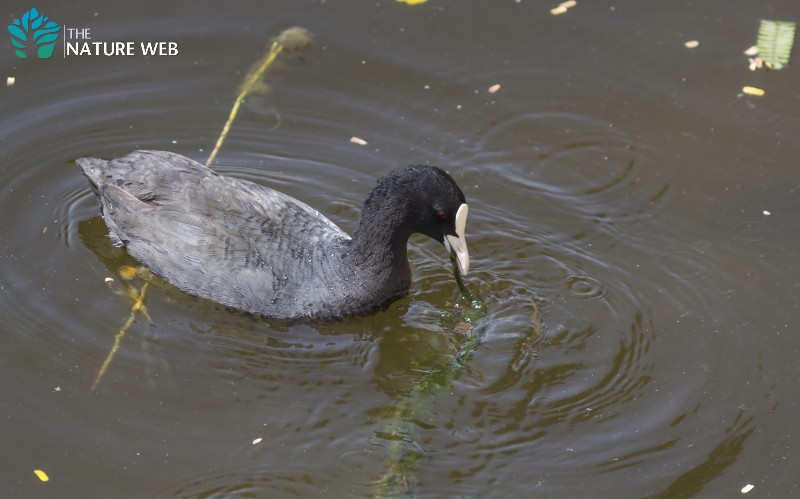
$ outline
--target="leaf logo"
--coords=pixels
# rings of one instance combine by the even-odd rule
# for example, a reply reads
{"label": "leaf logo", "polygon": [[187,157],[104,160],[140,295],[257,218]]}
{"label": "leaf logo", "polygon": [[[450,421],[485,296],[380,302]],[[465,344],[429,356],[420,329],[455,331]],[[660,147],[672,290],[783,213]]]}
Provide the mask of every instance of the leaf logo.
{"label": "leaf logo", "polygon": [[49,21],[47,17],[39,13],[36,8],[32,8],[19,19],[16,19],[8,26],[8,30],[11,35],[11,41],[18,58],[23,59],[28,58],[26,50],[31,42],[37,47],[37,54],[38,58],[43,59],[50,58],[54,51],[56,42],[58,38],[61,26],[53,21]]}

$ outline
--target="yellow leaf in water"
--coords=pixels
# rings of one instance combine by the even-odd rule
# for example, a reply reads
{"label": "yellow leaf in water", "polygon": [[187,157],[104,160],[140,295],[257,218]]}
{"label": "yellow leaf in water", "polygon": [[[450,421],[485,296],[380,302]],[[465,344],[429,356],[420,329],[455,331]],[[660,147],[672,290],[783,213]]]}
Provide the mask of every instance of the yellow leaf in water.
{"label": "yellow leaf in water", "polygon": [[43,482],[48,482],[49,478],[47,474],[43,471],[35,468],[34,472],[39,479]]}
{"label": "yellow leaf in water", "polygon": [[401,3],[405,3],[409,5],[416,5],[421,4],[427,2],[427,0],[396,0],[396,1]]}
{"label": "yellow leaf in water", "polygon": [[745,94],[756,96],[761,96],[765,95],[765,91],[763,89],[756,87],[748,86],[744,86],[741,91]]}
{"label": "yellow leaf in water", "polygon": [[124,266],[119,269],[119,273],[122,278],[126,280],[133,280],[136,276],[136,268],[129,266]]}

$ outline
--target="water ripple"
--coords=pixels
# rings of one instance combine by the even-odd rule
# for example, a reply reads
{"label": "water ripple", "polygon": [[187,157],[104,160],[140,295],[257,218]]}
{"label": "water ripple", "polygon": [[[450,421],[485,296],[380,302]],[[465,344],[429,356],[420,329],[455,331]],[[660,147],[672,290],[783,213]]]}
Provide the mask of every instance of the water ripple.
{"label": "water ripple", "polygon": [[655,261],[670,275],[677,279],[684,281],[698,281],[708,278],[711,274],[710,268],[703,255],[696,251],[688,249],[673,249],[658,253],[655,257]]}
{"label": "water ripple", "polygon": [[[563,72],[512,68],[490,75],[505,84],[500,95],[486,94],[486,76],[460,64],[415,68],[387,56],[373,61],[372,78],[356,78],[365,54],[332,44],[329,49],[340,58],[301,70],[289,63],[268,100],[282,119],[246,106],[215,166],[221,172],[275,187],[307,202],[351,230],[363,199],[380,174],[406,163],[435,163],[450,169],[471,204],[468,239],[474,263],[466,285],[486,302],[490,321],[483,341],[458,379],[410,423],[420,430],[420,480],[427,495],[495,495],[499,483],[504,493],[579,496],[592,489],[623,497],[630,472],[662,477],[665,462],[681,476],[654,480],[653,492],[692,482],[692,473],[718,473],[715,450],[743,445],[755,426],[749,412],[706,411],[710,399],[739,400],[738,385],[716,375],[697,351],[715,351],[723,362],[742,363],[720,316],[739,322],[741,311],[724,298],[739,289],[729,273],[737,261],[722,247],[681,246],[663,213],[674,190],[660,145],[623,125],[626,114],[659,115],[670,104],[629,97],[637,90],[583,71],[571,73],[565,87]],[[105,285],[108,276],[119,286],[117,267],[136,263],[109,242],[94,198],[71,161],[85,155],[116,157],[137,148],[169,149],[204,160],[228,111],[233,96],[210,98],[205,86],[229,90],[239,82],[229,74],[198,78],[193,62],[163,66],[164,82],[181,83],[179,92],[165,92],[163,81],[136,77],[139,65],[102,73],[81,64],[53,90],[54,100],[30,92],[4,105],[3,128],[10,138],[0,156],[11,167],[0,172],[0,206],[12,229],[0,235],[0,319],[17,373],[35,372],[27,387],[12,394],[32,435],[62,438],[64,447],[97,457],[99,469],[115,478],[142,481],[148,496],[370,495],[388,464],[377,422],[420,377],[422,359],[432,364],[450,359],[460,339],[443,319],[462,304],[441,244],[414,237],[409,252],[415,272],[411,294],[374,316],[312,326],[278,325],[230,312],[153,281],[147,300],[153,324],[141,319],[133,324],[107,378],[93,396],[87,390],[132,304]],[[775,234],[764,222],[745,221],[733,228],[735,240],[761,244]],[[739,366],[725,370],[751,380],[764,378],[761,367]],[[46,149],[37,140],[42,115],[52,124]],[[132,472],[132,441],[150,464]],[[52,430],[52,407],[67,415],[65,425]],[[770,124],[775,115],[737,106]],[[575,89],[607,88],[599,100]],[[354,134],[368,141],[365,147],[348,142]],[[735,417],[725,426],[713,420],[719,415]],[[521,83],[536,80],[537,94]]]}
{"label": "water ripple", "polygon": [[734,235],[737,239],[748,242],[755,243],[765,242],[774,237],[775,231],[770,225],[760,221],[745,221],[737,224],[734,228]]}
{"label": "water ripple", "polygon": [[576,295],[588,300],[594,300],[603,299],[608,293],[608,289],[597,279],[589,275],[574,274],[567,277],[569,290]]}

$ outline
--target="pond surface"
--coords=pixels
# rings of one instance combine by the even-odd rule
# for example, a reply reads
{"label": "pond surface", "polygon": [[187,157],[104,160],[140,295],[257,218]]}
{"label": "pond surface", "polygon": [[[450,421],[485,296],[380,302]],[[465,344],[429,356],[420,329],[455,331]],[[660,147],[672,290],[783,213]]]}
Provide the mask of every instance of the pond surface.
{"label": "pond surface", "polygon": [[[5,451],[0,459],[0,488],[4,497],[363,497],[387,495],[427,497],[735,497],[750,483],[753,496],[786,497],[798,494],[800,346],[800,174],[800,64],[775,72],[749,72],[743,51],[754,43],[760,18],[799,20],[797,0],[581,2],[560,17],[549,14],[558,2],[433,0],[420,6],[380,1],[283,1],[163,3],[51,2],[36,7],[66,27],[91,28],[92,41],[173,41],[180,51],[176,56],[77,56],[19,60],[4,41],[0,64],[16,84],[0,87],[0,378],[0,427]],[[149,319],[137,313],[107,371],[92,392],[92,385],[132,307],[117,269],[136,262],[110,243],[95,200],[73,160],[82,156],[119,157],[139,148],[168,150],[206,161],[248,67],[263,54],[270,38],[294,24],[314,32],[313,49],[281,57],[266,79],[272,91],[245,104],[213,167],[220,172],[276,188],[309,203],[351,233],[363,200],[377,178],[399,165],[426,163],[445,167],[462,187],[470,205],[468,236],[473,269],[464,282],[486,304],[486,316],[470,323],[443,247],[425,237],[412,237],[410,256],[415,275],[410,295],[375,315],[321,324],[277,324],[229,311],[154,281],[145,293]],[[477,327],[483,339],[470,357],[454,358]],[[3,10],[9,22],[31,6],[15,0]],[[761,98],[740,94],[744,84],[766,89]],[[33,470],[45,470],[51,481],[39,482]]]}

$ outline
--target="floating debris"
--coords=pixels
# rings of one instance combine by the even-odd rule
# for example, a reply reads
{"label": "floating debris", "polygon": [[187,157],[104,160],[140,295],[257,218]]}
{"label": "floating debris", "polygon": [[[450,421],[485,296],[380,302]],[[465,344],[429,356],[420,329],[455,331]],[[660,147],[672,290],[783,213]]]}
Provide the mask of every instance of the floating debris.
{"label": "floating debris", "polygon": [[748,56],[749,64],[749,68],[752,72],[762,68],[764,64],[763,60],[759,56],[759,50],[757,45],[753,45],[744,52],[745,55]]}
{"label": "floating debris", "polygon": [[44,471],[39,469],[35,469],[34,472],[38,479],[43,482],[47,482],[49,481],[49,477],[48,476]]}
{"label": "floating debris", "polygon": [[6,80],[6,85],[9,87],[13,86],[15,83],[15,77],[11,76],[8,76]]}
{"label": "floating debris", "polygon": [[747,484],[741,489],[741,493],[745,494],[749,492],[754,489],[755,486],[751,484]]}
{"label": "floating debris", "polygon": [[501,86],[500,84],[495,84],[488,88],[488,92],[492,94],[493,94],[500,90]]}
{"label": "floating debris", "polygon": [[755,57],[753,58],[749,58],[749,70],[751,71],[755,71],[762,68],[764,64],[763,60],[759,57]]}
{"label": "floating debris", "polygon": [[368,144],[368,142],[363,139],[362,139],[358,137],[354,136],[350,138],[350,142],[359,145],[364,146]]}
{"label": "floating debris", "polygon": [[771,212],[767,210],[763,210],[762,213],[762,215],[766,216],[770,216],[771,214]]}
{"label": "floating debris", "polygon": [[252,441],[252,444],[255,445],[261,442],[262,440],[262,438],[260,436]]}
{"label": "floating debris", "polygon": [[576,0],[568,0],[563,2],[554,8],[550,11],[552,15],[558,15],[566,13],[569,9],[577,5]]}
{"label": "floating debris", "polygon": [[759,28],[757,44],[758,52],[765,65],[770,69],[779,70],[789,63],[796,30],[796,23],[792,22],[781,21],[761,20]]}
{"label": "floating debris", "polygon": [[395,0],[400,3],[405,3],[409,5],[416,5],[420,4],[425,3],[428,1],[426,0]]}
{"label": "floating debris", "polygon": [[748,95],[759,96],[759,97],[765,95],[765,91],[762,89],[757,87],[749,86],[745,86],[741,89],[743,93]]}
{"label": "floating debris", "polygon": [[691,49],[696,48],[699,46],[700,42],[697,40],[689,40],[691,41],[686,41],[684,44],[685,47]]}

